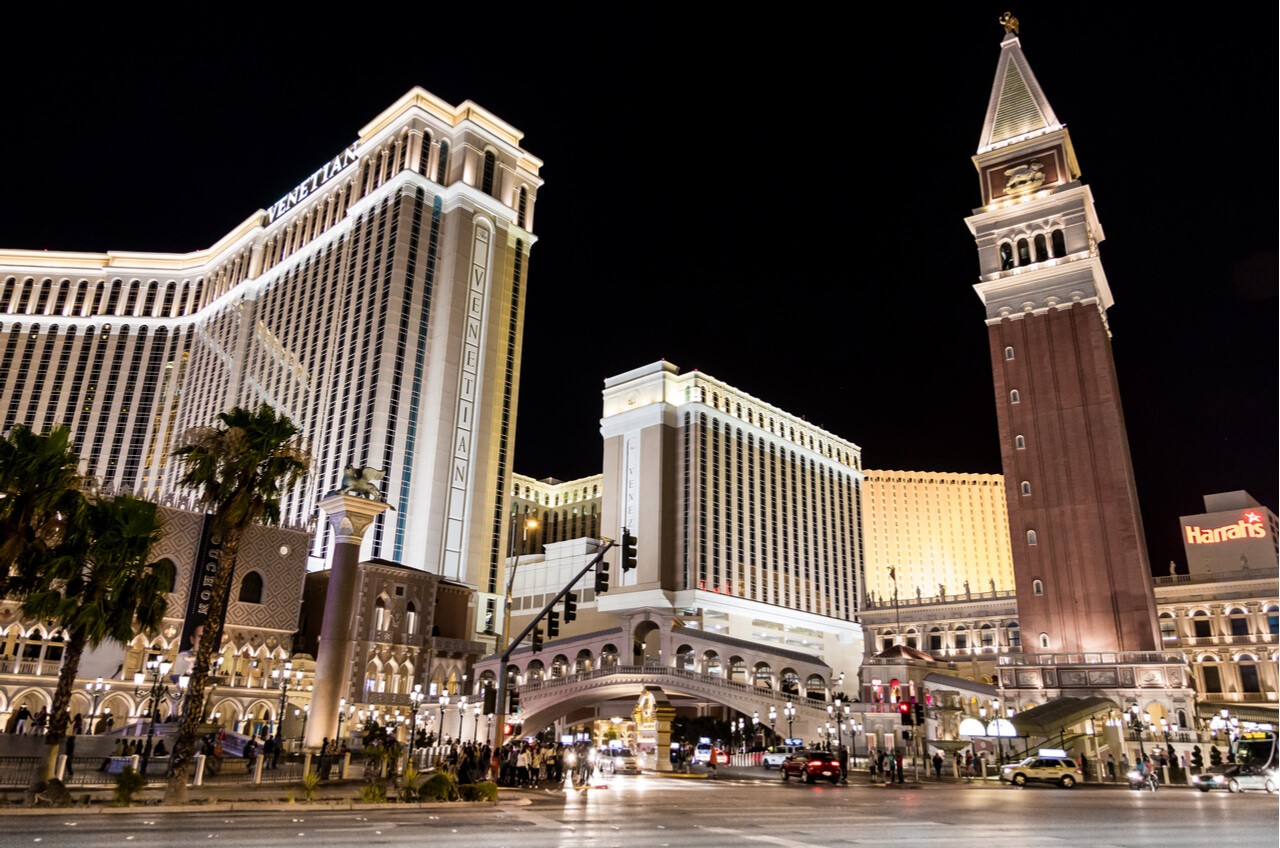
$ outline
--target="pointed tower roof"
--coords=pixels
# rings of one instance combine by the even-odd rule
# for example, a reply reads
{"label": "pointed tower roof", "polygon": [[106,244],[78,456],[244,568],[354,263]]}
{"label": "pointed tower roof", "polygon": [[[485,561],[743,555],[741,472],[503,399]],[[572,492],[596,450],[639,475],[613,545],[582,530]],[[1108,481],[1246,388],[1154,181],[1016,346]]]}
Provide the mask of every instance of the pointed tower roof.
{"label": "pointed tower roof", "polygon": [[1001,44],[1001,52],[977,153],[981,155],[997,148],[1045,133],[1064,129],[1047,100],[1021,49],[1020,40],[1014,32],[1008,32]]}

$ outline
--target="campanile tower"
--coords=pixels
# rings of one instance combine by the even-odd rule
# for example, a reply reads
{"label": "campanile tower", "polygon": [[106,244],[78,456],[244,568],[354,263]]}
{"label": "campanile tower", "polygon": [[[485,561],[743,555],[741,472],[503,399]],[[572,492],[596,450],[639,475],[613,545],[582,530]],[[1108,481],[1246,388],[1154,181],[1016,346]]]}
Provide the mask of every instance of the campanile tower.
{"label": "campanile tower", "polygon": [[1152,584],[1106,313],[1114,301],[1098,254],[1103,235],[1089,187],[1083,184],[1070,137],[1045,97],[1021,49],[1016,22],[1009,19],[976,156],[983,204],[966,220],[978,247],[980,277],[975,289],[985,305],[1024,653],[1149,652],[1159,649]]}

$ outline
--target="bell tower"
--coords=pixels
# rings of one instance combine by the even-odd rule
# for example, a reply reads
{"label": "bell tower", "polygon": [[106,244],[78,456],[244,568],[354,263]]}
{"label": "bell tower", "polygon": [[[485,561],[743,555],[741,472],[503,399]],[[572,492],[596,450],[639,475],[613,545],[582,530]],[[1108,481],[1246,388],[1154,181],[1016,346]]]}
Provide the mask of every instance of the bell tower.
{"label": "bell tower", "polygon": [[975,289],[985,308],[1024,653],[1142,652],[1159,650],[1154,594],[1107,321],[1113,298],[1098,251],[1104,236],[1089,187],[1084,184],[1067,127],[1059,121],[1023,55],[1015,20],[1008,19],[975,163],[980,179],[982,205],[966,220],[978,248],[980,275]]}

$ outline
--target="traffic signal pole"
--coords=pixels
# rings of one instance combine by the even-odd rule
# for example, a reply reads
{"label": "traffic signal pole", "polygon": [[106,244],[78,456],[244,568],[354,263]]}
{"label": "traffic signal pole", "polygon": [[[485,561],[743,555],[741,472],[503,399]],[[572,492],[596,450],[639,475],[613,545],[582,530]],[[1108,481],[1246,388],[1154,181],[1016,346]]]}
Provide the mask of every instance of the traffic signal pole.
{"label": "traffic signal pole", "polygon": [[[498,673],[497,694],[494,722],[496,728],[494,748],[500,747],[504,741],[504,728],[506,716],[507,698],[508,663],[511,656],[527,636],[537,627],[550,610],[572,591],[577,584],[586,574],[600,566],[606,553],[617,543],[611,540],[603,540],[604,544],[595,555],[526,626],[515,638],[506,640],[506,646],[500,654]],[[507,598],[509,605],[512,589],[508,588]],[[509,621],[509,606],[506,612],[506,620]]]}

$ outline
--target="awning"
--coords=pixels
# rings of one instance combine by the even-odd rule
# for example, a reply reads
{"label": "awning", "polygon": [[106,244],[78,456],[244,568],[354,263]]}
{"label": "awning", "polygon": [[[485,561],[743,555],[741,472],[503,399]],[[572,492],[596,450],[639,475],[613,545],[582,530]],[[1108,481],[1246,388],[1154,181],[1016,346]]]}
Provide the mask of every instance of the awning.
{"label": "awning", "polygon": [[1066,728],[1083,721],[1101,712],[1121,709],[1113,700],[1099,696],[1093,696],[1085,698],[1061,697],[1014,715],[1010,720],[1021,736],[1037,736],[1046,737],[1058,734]]}
{"label": "awning", "polygon": [[1226,709],[1231,716],[1241,721],[1264,723],[1276,723],[1280,718],[1280,708],[1274,703],[1245,703],[1230,701],[1200,701],[1197,705],[1197,715],[1203,719],[1209,720],[1220,715],[1221,710]]}

